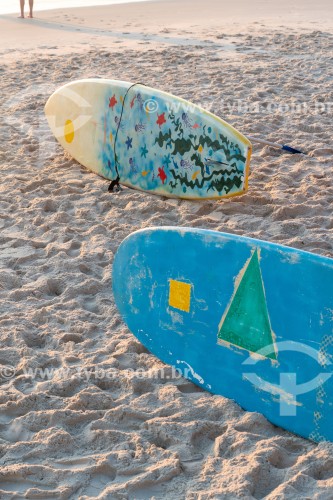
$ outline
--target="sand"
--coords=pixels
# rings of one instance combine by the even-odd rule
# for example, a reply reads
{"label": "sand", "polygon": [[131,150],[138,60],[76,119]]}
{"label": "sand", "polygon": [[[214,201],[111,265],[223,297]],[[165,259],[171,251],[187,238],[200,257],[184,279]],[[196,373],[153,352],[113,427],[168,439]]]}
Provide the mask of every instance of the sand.
{"label": "sand", "polygon": [[[1,192],[0,203],[0,366],[0,498],[79,499],[270,499],[333,499],[333,444],[315,444],[271,425],[262,415],[243,411],[235,402],[203,391],[191,383],[174,375],[132,336],[117,313],[111,291],[113,257],[121,241],[134,230],[149,226],[176,225],[213,229],[272,241],[333,257],[332,218],[333,195],[332,168],[332,57],[333,41],[329,2],[281,2],[272,9],[259,2],[241,3],[233,9],[213,0],[194,2],[187,16],[188,0],[142,4],[38,13],[37,20],[18,20],[13,16],[0,17]],[[141,81],[193,101],[226,118],[244,133],[288,143],[309,151],[309,156],[292,156],[261,146],[254,147],[249,190],[245,196],[218,202],[192,202],[166,199],[126,189],[112,196],[107,192],[108,182],[82,168],[55,143],[42,112],[47,97],[61,84],[84,77],[99,76]]]}

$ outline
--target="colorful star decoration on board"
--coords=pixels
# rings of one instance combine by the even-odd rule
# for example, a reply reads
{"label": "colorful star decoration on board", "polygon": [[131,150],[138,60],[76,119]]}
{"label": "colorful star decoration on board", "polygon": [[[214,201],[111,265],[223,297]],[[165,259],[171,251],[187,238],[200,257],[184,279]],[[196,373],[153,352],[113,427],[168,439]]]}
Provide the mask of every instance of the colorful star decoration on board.
{"label": "colorful star decoration on board", "polygon": [[171,162],[171,158],[170,160],[171,155],[169,154],[167,155],[165,155],[164,158],[163,162],[166,166],[168,168]]}
{"label": "colorful star decoration on board", "polygon": [[133,139],[129,137],[127,137],[127,139],[125,143],[127,147],[127,151],[128,150],[133,147],[132,145],[132,141]]}
{"label": "colorful star decoration on board", "polygon": [[142,157],[146,158],[148,153],[148,150],[145,144],[144,147],[139,148],[141,149],[141,157]]}
{"label": "colorful star decoration on board", "polygon": [[158,118],[156,122],[159,126],[160,127],[165,123],[166,123],[165,117],[165,113],[160,114],[162,115],[158,115]]}
{"label": "colorful star decoration on board", "polygon": [[109,108],[112,108],[113,110],[114,107],[118,102],[115,96],[115,93],[109,100]]}

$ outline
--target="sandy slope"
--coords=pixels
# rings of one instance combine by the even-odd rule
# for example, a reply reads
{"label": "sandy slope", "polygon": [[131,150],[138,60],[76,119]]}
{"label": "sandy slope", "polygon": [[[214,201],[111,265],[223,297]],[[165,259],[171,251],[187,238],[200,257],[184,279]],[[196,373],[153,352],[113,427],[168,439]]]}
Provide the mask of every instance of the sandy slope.
{"label": "sandy slope", "polygon": [[198,39],[210,39],[211,30],[219,30],[226,34],[246,33],[250,35],[265,25],[280,28],[287,27],[290,33],[296,28],[305,27],[315,30],[332,29],[333,23],[333,9],[331,0],[319,0],[315,2],[308,0],[282,0],[278,2],[257,0],[240,0],[233,2],[226,0],[158,0],[132,4],[49,11],[35,12],[35,20],[19,19],[14,15],[0,15],[0,57],[5,53],[13,54],[18,58],[22,58],[22,50],[28,58],[31,53],[59,49],[64,53],[86,50],[91,45],[98,47],[112,47],[114,43],[130,46],[159,41],[162,36],[168,40],[173,39],[192,41]]}
{"label": "sandy slope", "polygon": [[[184,225],[226,231],[281,243],[333,257],[332,218],[333,191],[332,172],[332,60],[333,36],[326,29],[295,28],[291,30],[254,25],[223,37],[226,30],[212,25],[202,31],[189,27],[187,34],[174,28],[164,36],[198,38],[197,45],[163,44],[152,37],[162,35],[156,29],[150,40],[137,39],[131,49],[100,39],[94,42],[88,37],[86,51],[75,49],[78,40],[73,34],[65,55],[55,49],[34,47],[37,55],[30,59],[15,52],[0,67],[1,140],[0,153],[1,185],[0,210],[0,365],[13,367],[14,374],[3,369],[0,384],[0,499],[22,498],[187,499],[332,499],[333,484],[333,444],[316,445],[272,426],[259,414],[243,412],[234,402],[202,391],[183,379],[161,378],[162,363],[147,352],[126,329],[117,313],[111,292],[112,258],[122,239],[136,229],[156,225]],[[162,199],[126,189],[116,196],[107,194],[108,183],[80,167],[53,141],[42,112],[46,97],[60,84],[82,77],[106,76],[144,82],[189,99],[223,116],[242,131],[305,147],[311,155],[294,157],[260,147],[255,149],[248,195],[227,201],[198,203]],[[279,104],[308,103],[307,111],[282,113]],[[247,99],[254,107],[245,113],[236,109],[239,100]],[[127,370],[140,369],[145,373],[144,380]],[[101,376],[112,369],[114,378]],[[317,101],[328,106],[316,108]],[[44,38],[45,47],[53,46]]]}

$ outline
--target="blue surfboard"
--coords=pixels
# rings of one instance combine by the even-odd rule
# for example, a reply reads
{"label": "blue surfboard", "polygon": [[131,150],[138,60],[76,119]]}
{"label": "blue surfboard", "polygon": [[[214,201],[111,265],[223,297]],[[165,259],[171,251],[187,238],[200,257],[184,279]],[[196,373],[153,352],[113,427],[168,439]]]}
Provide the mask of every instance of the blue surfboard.
{"label": "blue surfboard", "polygon": [[113,289],[116,303],[124,320],[133,334],[157,357],[176,368],[187,378],[210,392],[233,399],[246,410],[260,412],[276,425],[315,441],[333,440],[333,259],[258,240],[206,230],[167,227],[146,229],[134,233],[124,240],[116,254],[113,267]]}

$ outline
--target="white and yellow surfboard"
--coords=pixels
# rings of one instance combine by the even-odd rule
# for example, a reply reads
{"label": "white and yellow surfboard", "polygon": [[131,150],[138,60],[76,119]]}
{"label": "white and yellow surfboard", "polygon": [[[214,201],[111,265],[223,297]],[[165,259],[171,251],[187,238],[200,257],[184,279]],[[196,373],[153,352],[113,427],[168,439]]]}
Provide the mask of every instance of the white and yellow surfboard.
{"label": "white and yellow surfboard", "polygon": [[90,170],[110,180],[118,179],[121,184],[137,189],[165,196],[189,199],[215,199],[243,194],[247,190],[249,169],[252,147],[250,141],[226,122],[196,105],[167,93],[139,84],[113,80],[97,79],[87,79],[73,82],[58,89],[47,101],[45,111],[49,125],[60,144],[80,163]]}

